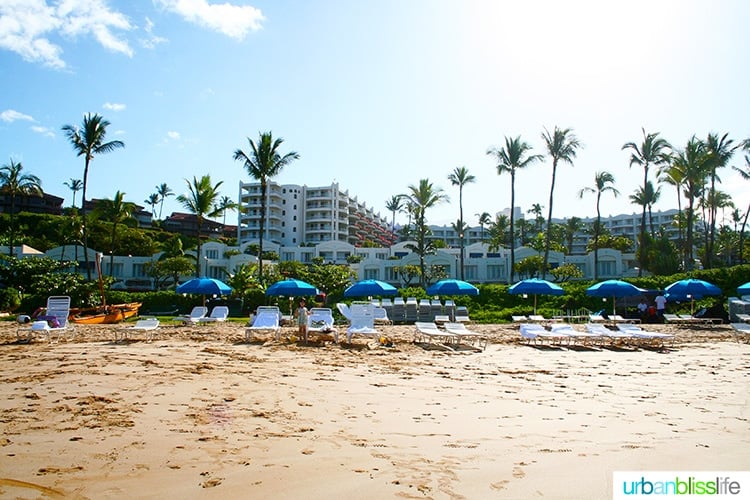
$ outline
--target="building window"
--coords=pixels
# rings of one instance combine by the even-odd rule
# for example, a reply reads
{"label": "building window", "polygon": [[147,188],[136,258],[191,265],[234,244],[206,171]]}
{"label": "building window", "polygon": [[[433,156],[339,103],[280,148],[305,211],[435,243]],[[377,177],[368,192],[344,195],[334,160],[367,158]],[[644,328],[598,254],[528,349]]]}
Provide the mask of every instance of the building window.
{"label": "building window", "polygon": [[133,276],[136,277],[146,277],[145,265],[141,263],[136,263],[138,264],[133,264]]}
{"label": "building window", "polygon": [[208,249],[206,252],[206,257],[210,259],[216,259],[219,257],[219,253],[218,249]]}

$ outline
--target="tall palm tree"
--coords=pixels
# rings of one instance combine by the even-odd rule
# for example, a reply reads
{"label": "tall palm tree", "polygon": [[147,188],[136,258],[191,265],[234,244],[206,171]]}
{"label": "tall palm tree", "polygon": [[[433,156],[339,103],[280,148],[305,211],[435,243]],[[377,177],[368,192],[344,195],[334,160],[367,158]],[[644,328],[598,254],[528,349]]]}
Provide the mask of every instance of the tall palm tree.
{"label": "tall palm tree", "polygon": [[602,194],[606,192],[611,192],[615,198],[619,195],[619,191],[614,186],[615,180],[613,175],[605,171],[600,172],[596,172],[594,178],[594,187],[584,187],[578,193],[579,198],[583,198],[585,193],[590,192],[596,194],[596,210],[597,216],[596,223],[594,227],[594,279],[598,280],[598,262],[599,238],[601,231],[601,223],[600,202]]}
{"label": "tall palm tree", "polygon": [[543,225],[545,221],[542,215],[543,207],[540,203],[534,203],[531,208],[527,210],[527,213],[534,215],[534,228],[537,233],[540,233]]}
{"label": "tall palm tree", "polygon": [[[718,169],[725,167],[728,163],[738,146],[733,146],[733,140],[728,138],[726,133],[720,137],[716,134],[710,133],[705,142],[709,158],[708,163],[710,186],[708,197],[709,201],[716,201],[720,198],[716,196],[716,181],[720,180],[717,173]],[[710,203],[708,207],[709,213],[709,232],[707,240],[706,257],[706,267],[711,268],[711,259],[714,252],[713,247],[714,247],[716,227],[716,215],[719,207],[714,203]]]}
{"label": "tall palm tree", "polygon": [[267,181],[279,174],[284,167],[300,157],[298,153],[293,151],[281,156],[280,148],[284,141],[282,138],[273,139],[272,133],[268,131],[259,134],[258,143],[247,137],[250,148],[250,152],[246,153],[240,149],[235,150],[233,157],[235,161],[241,161],[250,176],[260,182],[261,187],[260,206],[259,242],[258,269],[259,283],[263,284],[262,258],[263,254],[263,242],[266,212],[267,196]]}
{"label": "tall palm tree", "polygon": [[448,179],[453,186],[458,186],[459,190],[459,224],[460,268],[460,279],[464,281],[464,229],[466,226],[463,215],[463,187],[467,184],[476,182],[475,176],[471,175],[465,166],[456,167],[453,172],[449,174]]}
{"label": "tall palm tree", "polygon": [[404,207],[403,202],[401,195],[393,195],[390,199],[386,201],[385,208],[392,213],[392,222],[391,233],[395,232],[395,218],[396,212],[401,211]]}
{"label": "tall palm tree", "polygon": [[[664,139],[660,137],[658,132],[647,134],[642,127],[643,136],[643,140],[640,145],[633,142],[627,142],[622,146],[622,150],[632,150],[629,166],[637,165],[642,167],[644,172],[643,185],[643,191],[647,189],[646,185],[649,179],[649,169],[652,165],[656,167],[670,162],[670,156],[669,151],[671,148],[670,144]],[[646,227],[646,206],[644,206],[642,212],[639,242],[640,255],[639,262],[639,275],[641,277],[647,252],[645,247]]]}
{"label": "tall palm tree", "polygon": [[634,193],[628,196],[632,203],[640,206],[644,206],[647,208],[650,230],[650,234],[652,238],[655,236],[652,213],[652,206],[659,200],[661,192],[661,187],[654,189],[653,183],[649,180],[646,184],[645,192],[642,187],[638,187]]}
{"label": "tall palm tree", "polygon": [[71,178],[70,180],[62,183],[67,187],[73,192],[72,207],[76,208],[75,207],[76,197],[76,193],[82,189],[83,185],[82,180],[78,179]]}
{"label": "tall palm tree", "polygon": [[677,220],[678,230],[678,247],[681,253],[681,261],[684,254],[684,216],[682,208],[682,188],[684,183],[685,177],[684,171],[674,161],[674,157],[671,156],[670,162],[662,166],[658,171],[659,177],[659,181],[675,187],[677,196],[678,212]]}
{"label": "tall palm tree", "polygon": [[157,193],[151,193],[148,198],[144,200],[144,203],[151,206],[152,217],[152,221],[155,217],[155,206],[159,203],[161,199],[159,194]]}
{"label": "tall palm tree", "polygon": [[166,198],[170,196],[174,196],[174,193],[170,187],[165,183],[156,186],[156,193],[160,198],[160,204],[159,219],[163,218],[162,217],[163,204]]}
{"label": "tall palm tree", "polygon": [[551,134],[545,127],[542,137],[545,143],[548,155],[552,158],[552,177],[551,181],[547,223],[547,228],[545,236],[545,251],[543,261],[543,277],[546,277],[549,256],[553,206],[554,192],[556,177],[557,167],[560,162],[573,166],[573,161],[576,156],[578,148],[582,147],[581,143],[574,134],[571,128],[561,129],[556,126]]}
{"label": "tall palm tree", "polygon": [[219,201],[216,208],[222,214],[223,218],[223,225],[226,226],[226,212],[231,210],[235,210],[240,206],[235,202],[228,196],[223,196]]}
{"label": "tall palm tree", "polygon": [[213,218],[219,215],[216,206],[216,201],[219,196],[219,188],[224,181],[220,181],[213,186],[210,175],[205,175],[198,179],[194,176],[192,182],[184,179],[188,186],[188,193],[179,195],[175,198],[185,208],[197,217],[197,251],[196,274],[197,278],[201,276],[201,235],[203,222],[206,217]]}
{"label": "tall palm tree", "polygon": [[110,251],[110,276],[113,276],[114,270],[114,255],[116,251],[116,245],[117,229],[118,225],[123,224],[127,221],[133,219],[133,213],[136,207],[134,203],[124,201],[124,193],[118,190],[115,194],[113,199],[103,199],[98,202],[94,210],[98,218],[112,223],[112,227]]}
{"label": "tall palm tree", "polygon": [[489,225],[492,221],[491,216],[488,212],[484,212],[480,214],[479,213],[475,214],[478,218],[478,222],[480,226],[481,232],[481,239],[483,243],[485,240],[485,226]]}
{"label": "tall palm tree", "polygon": [[15,214],[16,210],[15,203],[17,195],[29,195],[42,196],[41,180],[35,175],[22,173],[23,168],[22,164],[11,159],[9,164],[6,164],[0,167],[0,191],[10,195],[10,202],[9,255],[13,255],[15,224]]}
{"label": "tall palm tree", "polygon": [[[72,145],[78,156],[84,156],[85,160],[83,179],[81,207],[83,234],[83,246],[88,249],[88,231],[85,207],[88,175],[90,163],[96,155],[108,153],[125,146],[124,142],[117,140],[105,142],[107,128],[111,123],[98,114],[87,113],[83,119],[82,126],[64,125],[62,130]],[[91,269],[88,265],[88,255],[87,257],[87,279],[91,281]]]}
{"label": "tall palm tree", "polygon": [[[740,240],[739,244],[740,252],[740,263],[744,263],[744,234],[750,212],[750,202],[748,208],[745,212],[740,231]],[[744,169],[734,166],[732,168],[739,173],[744,180],[750,181],[750,156],[746,155],[744,156],[745,162],[745,167]],[[750,141],[748,139],[746,149],[750,150]]]}
{"label": "tall palm tree", "polygon": [[687,143],[684,149],[675,151],[672,162],[683,174],[683,192],[687,200],[686,214],[685,218],[686,224],[686,232],[684,252],[685,269],[688,271],[692,270],[694,265],[693,254],[694,243],[693,238],[695,214],[695,200],[702,195],[708,174],[707,162],[708,158],[705,143],[693,136]]}
{"label": "tall palm tree", "polygon": [[402,196],[411,208],[414,216],[416,245],[411,245],[410,248],[420,256],[420,286],[424,286],[426,281],[425,264],[425,256],[434,251],[434,245],[427,239],[430,233],[430,229],[426,223],[426,210],[438,204],[448,200],[448,198],[439,187],[435,187],[428,179],[421,179],[418,185],[408,185],[409,193]]}
{"label": "tall palm tree", "polygon": [[505,146],[499,148],[490,148],[487,152],[488,155],[494,156],[497,162],[497,174],[509,173],[511,177],[511,194],[510,225],[511,243],[510,241],[511,259],[509,272],[511,282],[514,282],[515,252],[514,221],[515,199],[515,177],[517,170],[525,168],[533,163],[542,159],[542,155],[533,155],[527,154],[533,149],[530,145],[521,140],[520,136],[513,138],[505,137]]}

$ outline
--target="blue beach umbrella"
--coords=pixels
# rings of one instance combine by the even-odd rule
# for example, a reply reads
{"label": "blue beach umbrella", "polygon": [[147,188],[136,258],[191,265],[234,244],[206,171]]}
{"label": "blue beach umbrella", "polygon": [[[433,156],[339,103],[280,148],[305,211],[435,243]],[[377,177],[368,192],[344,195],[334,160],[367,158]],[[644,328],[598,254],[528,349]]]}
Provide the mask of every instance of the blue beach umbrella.
{"label": "blue beach umbrella", "polygon": [[722,293],[720,288],[710,283],[703,280],[691,278],[677,281],[671,284],[665,288],[666,295],[664,296],[669,300],[679,301],[686,300],[690,300],[691,304],[691,316],[693,313],[695,299],[699,300],[706,296],[718,296]]}
{"label": "blue beach umbrella", "polygon": [[616,314],[616,298],[621,297],[627,297],[641,295],[644,291],[632,284],[621,280],[607,280],[591,286],[586,290],[586,294],[590,296],[605,298],[612,297],[613,307],[613,315]]}
{"label": "blue beach umbrella", "polygon": [[543,279],[533,278],[529,278],[518,282],[510,286],[507,293],[518,295],[519,294],[525,294],[534,295],[534,315],[537,311],[537,295],[551,295],[560,296],[564,294],[564,290],[558,285]]}
{"label": "blue beach umbrella", "polygon": [[223,282],[217,279],[202,277],[204,278],[194,278],[180,285],[176,289],[176,293],[189,294],[198,294],[203,295],[203,302],[205,306],[205,295],[226,295],[232,293],[232,288]]}
{"label": "blue beach umbrella", "polygon": [[747,282],[737,288],[737,292],[739,296],[743,296],[750,295],[750,282]]}
{"label": "blue beach umbrella", "polygon": [[441,295],[445,296],[458,295],[479,295],[479,291],[476,287],[465,281],[453,279],[448,279],[439,281],[427,288],[427,295]]}
{"label": "blue beach umbrella", "polygon": [[353,284],[344,290],[344,297],[360,297],[383,296],[395,296],[399,291],[393,286],[385,282],[373,279],[369,279],[367,280],[363,280]]}
{"label": "blue beach umbrella", "polygon": [[317,295],[319,292],[316,287],[304,281],[293,279],[285,279],[287,280],[278,281],[267,288],[265,294],[268,296],[287,296],[292,297]]}

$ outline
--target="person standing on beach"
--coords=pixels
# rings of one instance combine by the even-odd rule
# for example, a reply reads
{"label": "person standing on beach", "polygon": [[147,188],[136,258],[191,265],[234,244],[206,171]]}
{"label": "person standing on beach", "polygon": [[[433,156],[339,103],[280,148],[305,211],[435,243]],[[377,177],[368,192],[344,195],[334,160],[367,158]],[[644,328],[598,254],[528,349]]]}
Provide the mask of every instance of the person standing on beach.
{"label": "person standing on beach", "polygon": [[667,301],[662,291],[661,290],[654,300],[656,307],[657,317],[661,320],[663,320]]}
{"label": "person standing on beach", "polygon": [[300,299],[299,306],[296,311],[298,327],[298,332],[300,336],[304,339],[305,345],[307,342],[307,329],[308,311],[306,307],[306,302],[304,299]]}

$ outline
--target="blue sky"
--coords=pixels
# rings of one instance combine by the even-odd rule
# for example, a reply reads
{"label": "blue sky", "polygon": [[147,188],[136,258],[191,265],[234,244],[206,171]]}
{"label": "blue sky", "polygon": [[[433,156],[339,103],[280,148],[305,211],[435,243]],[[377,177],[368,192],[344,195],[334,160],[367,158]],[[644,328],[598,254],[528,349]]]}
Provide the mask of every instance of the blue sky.
{"label": "blue sky", "polygon": [[[142,204],[161,182],[182,194],[186,179],[210,173],[214,182],[223,181],[221,192],[236,199],[239,180],[250,181],[241,164],[232,160],[233,151],[266,129],[285,139],[283,152],[295,150],[302,156],[276,179],[283,183],[327,185],[334,181],[390,219],[384,201],[428,177],[452,199],[427,213],[430,223],[449,223],[458,219],[458,192],[446,178],[455,167],[466,166],[478,181],[465,187],[464,210],[467,222],[476,226],[476,213],[500,211],[510,205],[510,178],[498,175],[487,148],[502,145],[504,136],[521,136],[542,154],[542,128],[571,127],[584,144],[573,167],[562,166],[557,179],[554,216],[594,215],[594,196],[578,200],[576,192],[592,183],[596,170],[612,171],[622,196],[603,200],[604,215],[639,211],[627,198],[642,183],[642,170],[630,169],[623,143],[642,139],[641,126],[682,147],[693,134],[728,133],[736,141],[750,137],[747,55],[750,49],[746,28],[750,5],[743,0],[693,1],[509,1],[387,0],[269,1],[145,0],[138,2],[95,0],[0,0],[0,164],[21,160],[25,170],[42,178],[44,190],[72,201],[72,192],[62,183],[82,176],[83,164],[59,128],[66,124],[80,125],[85,112],[100,113],[111,122],[108,138],[125,141],[126,148],[94,158],[89,176],[89,197],[112,198],[117,190],[125,192],[127,200]],[[545,161],[517,174],[516,204],[526,210],[534,203],[549,204],[550,163]],[[721,186],[744,211],[750,199],[750,185],[727,168]],[[658,209],[676,208],[676,193],[665,185]],[[171,197],[165,204],[164,215],[183,209]],[[745,159],[738,153],[730,163],[742,167]]]}

